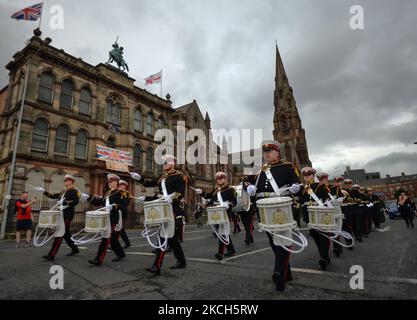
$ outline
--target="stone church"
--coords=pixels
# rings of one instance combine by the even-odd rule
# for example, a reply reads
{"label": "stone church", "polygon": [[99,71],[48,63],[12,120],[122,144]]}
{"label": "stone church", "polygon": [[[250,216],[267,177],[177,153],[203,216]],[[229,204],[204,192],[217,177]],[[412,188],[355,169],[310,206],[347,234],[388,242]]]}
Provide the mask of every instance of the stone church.
{"label": "stone church", "polygon": [[305,136],[305,130],[303,129],[301,119],[299,115],[292,87],[289,84],[288,78],[277,45],[276,50],[276,76],[275,81],[274,104],[275,108],[274,113],[274,128],[273,135],[275,140],[280,142],[283,146],[284,156],[286,160],[292,162],[299,170],[306,166],[311,166],[311,162],[309,158],[307,144]]}

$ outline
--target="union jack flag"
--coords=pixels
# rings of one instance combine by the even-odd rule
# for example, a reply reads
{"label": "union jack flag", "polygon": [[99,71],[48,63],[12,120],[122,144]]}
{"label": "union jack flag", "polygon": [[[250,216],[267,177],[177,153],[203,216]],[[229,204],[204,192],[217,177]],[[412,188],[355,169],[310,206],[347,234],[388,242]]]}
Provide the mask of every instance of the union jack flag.
{"label": "union jack flag", "polygon": [[99,160],[107,161],[111,161],[115,162],[122,163],[129,165],[133,165],[133,157],[131,152],[113,149],[105,146],[100,145],[96,145],[96,152],[97,150],[96,158]]}
{"label": "union jack flag", "polygon": [[19,20],[36,21],[41,15],[42,14],[43,2],[23,9],[15,13],[11,16],[11,18]]}

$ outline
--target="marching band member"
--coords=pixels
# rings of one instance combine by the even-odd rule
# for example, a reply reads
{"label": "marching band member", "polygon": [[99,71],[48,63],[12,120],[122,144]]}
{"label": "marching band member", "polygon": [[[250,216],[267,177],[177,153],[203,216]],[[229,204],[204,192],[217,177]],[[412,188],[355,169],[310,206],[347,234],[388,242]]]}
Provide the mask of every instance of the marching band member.
{"label": "marching band member", "polygon": [[[355,192],[352,188],[354,182],[350,179],[346,179],[342,182],[344,187],[342,191],[345,194],[345,198],[342,204],[342,211],[346,217],[343,221],[342,230],[343,230],[351,234],[352,238],[354,235],[354,221],[356,218],[356,210],[358,205],[354,197]],[[347,240],[347,244],[351,244],[351,240]],[[347,250],[353,250],[353,247],[351,247]]]}
{"label": "marching band member", "polygon": [[122,215],[123,220],[123,224],[122,228],[120,232],[120,236],[123,241],[125,244],[124,249],[130,248],[131,244],[127,234],[125,230],[125,226],[127,222],[128,216],[128,207],[130,203],[131,197],[130,191],[126,190],[129,184],[125,181],[120,179],[119,184],[119,189],[121,192],[121,208],[120,208]]}
{"label": "marching band member", "polygon": [[[330,191],[331,195],[335,197],[337,199],[345,196],[344,195],[342,189],[342,184],[344,180],[344,177],[340,176],[334,178],[333,182],[334,182],[332,186],[330,187]],[[343,253],[343,247],[339,244],[334,242],[333,245],[333,251],[337,258],[338,257]]]}
{"label": "marching band member", "polygon": [[[173,250],[175,258],[177,259],[177,264],[169,269],[182,269],[186,268],[186,259],[180,243],[180,236],[182,232],[184,211],[183,204],[181,201],[185,193],[185,189],[186,179],[182,172],[175,170],[175,157],[170,155],[165,155],[163,167],[164,173],[157,179],[146,179],[142,177],[137,173],[131,173],[132,178],[139,181],[143,185],[146,187],[158,187],[160,192],[164,195],[165,200],[172,204],[173,211],[175,219],[175,233],[173,237],[168,239],[168,246]],[[162,264],[166,251],[158,249],[156,251],[156,258],[151,268],[147,268],[146,270],[155,275],[160,275],[160,272]],[[156,198],[146,197],[146,201],[154,200]]]}
{"label": "marching band member", "polygon": [[349,193],[354,200],[356,204],[354,207],[355,209],[353,219],[353,230],[355,237],[357,241],[362,242],[363,240],[364,225],[363,214],[363,198],[360,192],[360,185],[356,184],[353,184]]}
{"label": "marching band member", "polygon": [[81,195],[74,185],[75,179],[72,175],[67,174],[64,178],[64,182],[65,190],[59,193],[52,194],[46,191],[42,188],[36,188],[37,191],[43,191],[43,194],[49,198],[54,199],[60,199],[58,202],[63,208],[64,221],[65,225],[65,232],[64,237],[55,237],[53,243],[52,247],[47,255],[43,256],[43,258],[50,261],[54,260],[55,257],[59,249],[63,239],[71,249],[71,252],[66,256],[73,256],[79,253],[79,249],[71,238],[72,237],[71,233],[70,228],[71,223],[74,217],[74,211],[75,206],[79,203],[80,195]]}
{"label": "marching band member", "polygon": [[375,226],[376,229],[380,229],[380,222],[381,224],[380,217],[380,213],[379,215],[380,209],[380,204],[381,202],[378,196],[374,193],[372,188],[367,188],[367,191],[370,203],[371,203],[374,205],[370,208],[371,212],[371,217],[372,221]]}
{"label": "marching band member", "polygon": [[[240,216],[245,229],[245,243],[250,246],[250,243],[254,243],[253,233],[254,227],[253,222],[254,224],[254,207],[253,203],[251,203],[248,211],[241,211],[236,213],[240,215]],[[250,184],[249,182],[244,179],[241,183],[245,191],[247,192],[247,188]]]}
{"label": "marching band member", "polygon": [[363,187],[360,187],[359,191],[361,196],[361,202],[360,206],[362,214],[363,222],[363,234],[364,238],[368,238],[369,236],[371,224],[371,212],[370,208],[366,206],[370,204],[370,200],[368,195]]}
{"label": "marching band member", "polygon": [[[293,164],[281,160],[280,144],[275,141],[271,140],[262,142],[262,152],[265,163],[259,173],[255,176],[249,176],[248,179],[251,183],[246,189],[251,197],[255,195],[258,200],[263,198],[280,196],[275,193],[275,188],[281,188],[285,186],[290,186],[289,192],[295,194],[299,192],[300,188],[298,184],[299,180],[297,173]],[[277,291],[282,292],[285,290],[285,282],[292,280],[291,270],[289,262],[290,253],[279,245],[274,244],[273,236],[268,232],[266,233],[275,256],[275,265],[272,279],[276,286]],[[285,194],[280,195],[285,197]]]}
{"label": "marching band member", "polygon": [[102,238],[95,259],[87,261],[91,264],[98,266],[102,265],[109,245],[110,244],[117,257],[111,261],[117,262],[126,257],[125,253],[118,240],[119,234],[115,229],[120,219],[120,215],[119,210],[123,207],[122,198],[122,193],[118,187],[120,177],[114,174],[107,174],[107,181],[109,189],[104,196],[90,196],[87,200],[92,204],[96,206],[106,207],[110,212],[111,233],[110,238]]}
{"label": "marching band member", "polygon": [[[328,185],[328,179],[329,175],[326,173],[318,173],[317,177],[319,181],[318,183],[310,183],[307,187],[303,188],[302,194],[304,215],[308,218],[308,206],[312,205],[316,205],[308,192],[310,188],[317,197],[324,203],[330,198],[329,194],[330,190],[327,185]],[[314,240],[318,249],[320,257],[319,265],[322,270],[326,270],[328,265],[331,261],[330,259],[329,252],[331,240],[326,237],[323,233],[318,231],[314,229],[310,229],[309,234]],[[312,174],[315,170],[311,168],[304,168],[303,172],[305,172],[307,176],[306,177],[307,180],[312,181],[311,172]]]}
{"label": "marching band member", "polygon": [[[201,195],[204,199],[209,200],[209,205],[213,206],[216,201],[221,198],[225,205],[229,221],[231,220],[232,210],[233,207],[236,206],[237,202],[236,196],[234,188],[229,185],[228,182],[226,173],[222,172],[217,172],[215,176],[216,184],[216,188],[207,194],[200,189],[196,189],[196,193]],[[231,237],[229,235],[229,243],[227,246],[219,239],[219,244],[218,253],[215,254],[215,256],[218,260],[222,260],[224,256],[229,257],[235,254],[236,252],[233,245]],[[224,252],[227,247],[227,253],[225,254]]]}

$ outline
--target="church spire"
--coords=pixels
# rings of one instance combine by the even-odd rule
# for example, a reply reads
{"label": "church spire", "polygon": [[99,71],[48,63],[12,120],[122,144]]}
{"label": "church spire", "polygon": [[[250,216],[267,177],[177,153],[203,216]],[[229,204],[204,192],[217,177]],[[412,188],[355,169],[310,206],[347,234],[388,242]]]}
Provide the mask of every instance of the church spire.
{"label": "church spire", "polygon": [[280,53],[278,47],[277,42],[276,44],[276,77],[275,75],[276,90],[280,89],[278,88],[283,88],[286,84],[287,86],[287,76],[285,70]]}

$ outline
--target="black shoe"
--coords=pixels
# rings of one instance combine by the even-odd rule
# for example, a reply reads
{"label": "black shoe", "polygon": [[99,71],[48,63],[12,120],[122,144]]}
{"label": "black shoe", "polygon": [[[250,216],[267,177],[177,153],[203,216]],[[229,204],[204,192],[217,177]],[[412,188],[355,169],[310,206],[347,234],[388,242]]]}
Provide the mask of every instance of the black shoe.
{"label": "black shoe", "polygon": [[223,258],[223,255],[219,254],[221,253],[217,253],[216,252],[215,256],[220,262]]}
{"label": "black shoe", "polygon": [[237,252],[235,250],[230,250],[232,251],[229,251],[223,256],[228,257],[234,256],[233,255]]}
{"label": "black shoe", "polygon": [[250,241],[246,240],[245,239],[245,243],[248,245],[250,245]]}
{"label": "black shoe", "polygon": [[54,257],[53,257],[48,254],[49,255],[45,255],[41,257],[49,261],[53,261],[54,259]]}
{"label": "black shoe", "polygon": [[98,260],[94,259],[95,260],[91,259],[87,261],[89,262],[88,263],[96,266],[100,266],[101,264]]}
{"label": "black shoe", "polygon": [[112,262],[118,262],[124,259],[126,257],[124,256],[122,257],[117,257],[112,260]]}
{"label": "black shoe", "polygon": [[252,243],[254,243],[254,239],[252,237],[250,241]]}
{"label": "black shoe", "polygon": [[147,271],[155,275],[155,276],[159,276],[160,274],[160,268],[155,267],[157,266],[153,266],[150,268],[146,268]]}
{"label": "black shoe", "polygon": [[321,259],[319,261],[319,265],[321,269],[321,270],[325,271],[327,268],[327,264],[325,260]]}
{"label": "black shoe", "polygon": [[272,277],[272,279],[276,286],[276,290],[279,292],[284,292],[285,290],[285,282],[282,278],[279,273],[274,273]]}
{"label": "black shoe", "polygon": [[123,249],[127,249],[132,246],[131,245],[130,243],[129,243],[124,245]]}
{"label": "black shoe", "polygon": [[341,254],[339,250],[333,250],[334,253],[336,257],[340,257]]}
{"label": "black shoe", "polygon": [[74,249],[76,250],[72,250],[71,253],[67,254],[68,258],[70,256],[72,256],[76,255],[80,253],[79,249]]}
{"label": "black shoe", "polygon": [[186,263],[183,263],[177,262],[176,265],[175,265],[169,268],[172,269],[185,269],[186,267]]}

